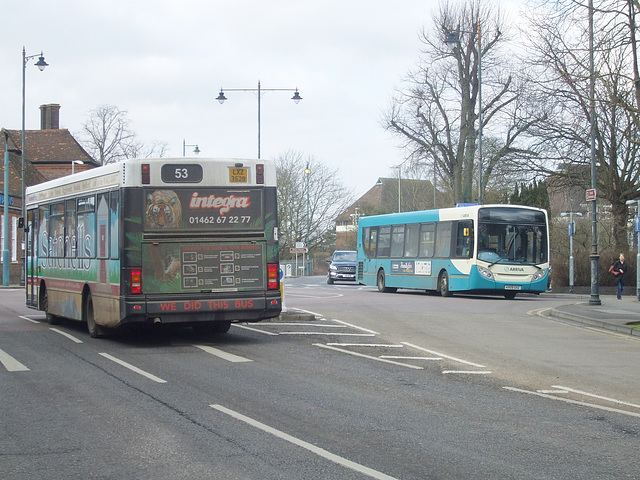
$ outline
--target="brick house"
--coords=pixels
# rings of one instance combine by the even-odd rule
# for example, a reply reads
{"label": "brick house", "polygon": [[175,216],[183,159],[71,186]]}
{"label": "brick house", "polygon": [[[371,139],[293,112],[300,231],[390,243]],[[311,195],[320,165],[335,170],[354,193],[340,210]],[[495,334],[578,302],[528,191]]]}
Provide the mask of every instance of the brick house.
{"label": "brick house", "polygon": [[[25,130],[25,157],[24,182],[26,187],[71,174],[73,165],[74,171],[82,171],[99,165],[81,146],[68,130],[59,128],[59,118],[60,104],[41,105],[41,130]],[[22,214],[22,162],[21,151],[22,145],[21,130],[0,128],[0,193],[1,241],[0,249],[4,249],[4,243],[5,163],[8,160],[8,194],[7,203],[9,219],[10,284],[16,285],[22,282],[22,230],[17,227]],[[0,265],[4,259],[0,254]],[[8,159],[4,157],[8,151]]]}

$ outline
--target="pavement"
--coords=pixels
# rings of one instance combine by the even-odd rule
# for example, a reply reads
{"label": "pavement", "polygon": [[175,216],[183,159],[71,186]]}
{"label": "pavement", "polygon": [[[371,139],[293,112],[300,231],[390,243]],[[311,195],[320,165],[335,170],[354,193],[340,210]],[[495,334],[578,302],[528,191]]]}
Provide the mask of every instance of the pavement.
{"label": "pavement", "polygon": [[619,301],[615,295],[598,295],[601,305],[590,305],[591,296],[583,294],[561,294],[545,293],[541,295],[566,299],[567,303],[552,308],[545,313],[548,316],[593,327],[628,335],[640,337],[640,303],[635,295],[635,288],[632,295],[625,293]]}

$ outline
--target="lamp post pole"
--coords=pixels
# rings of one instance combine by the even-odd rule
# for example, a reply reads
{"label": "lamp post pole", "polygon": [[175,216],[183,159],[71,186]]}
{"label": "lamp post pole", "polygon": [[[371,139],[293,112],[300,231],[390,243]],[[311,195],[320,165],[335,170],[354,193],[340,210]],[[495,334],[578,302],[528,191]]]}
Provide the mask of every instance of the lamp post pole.
{"label": "lamp post pole", "polygon": [[[36,65],[41,72],[48,65],[45,61],[42,50],[39,55],[35,55],[27,56],[25,48],[23,45],[22,58],[22,114],[21,137],[21,175],[22,179],[21,194],[21,199],[22,203],[21,207],[23,222],[26,220],[25,177],[25,102],[26,66],[29,60],[36,57],[39,57],[35,65]],[[26,282],[26,262],[24,262],[24,267],[23,271],[25,280]],[[22,243],[26,245],[25,238],[25,227],[23,230],[23,236]]]}
{"label": "lamp post pole", "polygon": [[309,164],[308,162],[304,172],[306,176],[307,204],[307,226],[306,239],[307,257],[306,269],[307,277],[309,274],[309,243],[310,221],[310,204],[309,187],[309,183],[310,171]]}
{"label": "lamp post pole", "polygon": [[9,159],[8,136],[8,132],[4,131],[5,142],[4,157],[4,181],[3,216],[3,228],[4,234],[2,255],[3,269],[3,286],[8,286],[10,282],[10,266],[9,237],[9,212],[8,208],[9,200]]}
{"label": "lamp post pole", "polygon": [[[589,94],[590,138],[591,176],[591,188],[596,191],[597,187],[596,155],[595,146],[595,77],[594,54],[594,23],[593,0],[589,0],[589,52],[590,58],[589,62],[590,76]],[[590,305],[601,305],[601,301],[599,297],[599,261],[597,231],[597,197],[591,201],[592,226],[592,245],[590,257],[591,263],[591,296],[589,302]]]}
{"label": "lamp post pole", "polygon": [[260,81],[258,81],[257,89],[245,89],[239,88],[223,89],[221,88],[219,96],[215,99],[222,105],[227,99],[224,94],[224,90],[229,91],[244,91],[257,92],[257,111],[258,133],[257,137],[258,139],[258,159],[261,159],[261,96],[263,91],[294,91],[295,93],[291,99],[297,104],[303,99],[299,94],[298,88],[283,88],[265,89],[261,87]]}

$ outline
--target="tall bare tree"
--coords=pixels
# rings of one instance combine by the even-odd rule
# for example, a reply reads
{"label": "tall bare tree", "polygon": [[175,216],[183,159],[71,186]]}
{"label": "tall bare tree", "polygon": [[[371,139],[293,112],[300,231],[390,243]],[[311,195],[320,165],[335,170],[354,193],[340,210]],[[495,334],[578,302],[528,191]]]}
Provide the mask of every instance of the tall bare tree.
{"label": "tall bare tree", "polygon": [[[425,47],[417,70],[410,73],[383,119],[383,125],[400,138],[412,162],[433,165],[440,177],[452,185],[454,202],[469,202],[474,200],[474,192],[484,191],[495,173],[508,163],[520,179],[529,172],[523,165],[535,153],[525,141],[524,135],[537,119],[536,112],[527,108],[526,99],[521,95],[526,86],[514,77],[515,70],[507,54],[499,48],[506,41],[505,26],[501,12],[488,0],[466,0],[462,2],[445,1],[432,19],[432,26],[422,32],[420,39]],[[481,110],[483,134],[487,148],[481,157],[476,155],[478,148]],[[444,42],[451,33],[458,41],[453,50]],[[482,165],[482,186],[477,181],[480,161]],[[481,106],[480,97],[481,90],[483,95]]]}

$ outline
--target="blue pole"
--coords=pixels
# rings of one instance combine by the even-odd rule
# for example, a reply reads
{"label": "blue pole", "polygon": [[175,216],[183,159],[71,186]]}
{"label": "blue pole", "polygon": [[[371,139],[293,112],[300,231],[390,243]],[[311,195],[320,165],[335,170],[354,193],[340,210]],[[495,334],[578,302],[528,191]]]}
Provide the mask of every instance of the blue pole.
{"label": "blue pole", "polygon": [[3,286],[8,286],[10,282],[10,262],[9,239],[9,212],[8,208],[9,200],[9,159],[8,138],[8,134],[5,130],[4,173],[4,196],[3,200],[4,204],[3,216],[3,227],[4,235],[2,259],[3,263]]}

